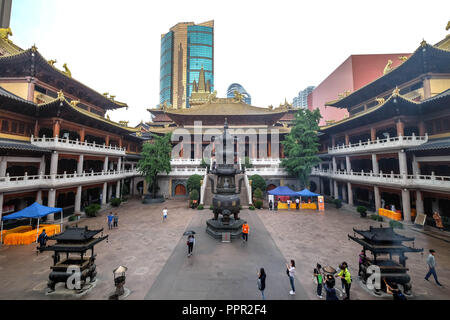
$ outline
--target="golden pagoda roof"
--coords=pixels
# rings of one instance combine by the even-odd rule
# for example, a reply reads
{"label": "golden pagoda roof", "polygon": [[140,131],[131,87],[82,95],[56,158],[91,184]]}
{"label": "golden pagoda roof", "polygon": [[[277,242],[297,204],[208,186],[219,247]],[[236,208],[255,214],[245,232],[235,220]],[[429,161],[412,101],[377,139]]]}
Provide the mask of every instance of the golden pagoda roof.
{"label": "golden pagoda roof", "polygon": [[262,108],[249,105],[241,101],[237,102],[232,98],[219,98],[215,100],[202,105],[184,109],[168,109],[164,112],[169,115],[173,114],[180,115],[188,115],[192,116],[197,115],[209,116],[207,115],[216,116],[239,115],[247,116],[256,115],[270,115],[282,113],[287,111],[283,109],[279,109],[271,110],[267,108]]}

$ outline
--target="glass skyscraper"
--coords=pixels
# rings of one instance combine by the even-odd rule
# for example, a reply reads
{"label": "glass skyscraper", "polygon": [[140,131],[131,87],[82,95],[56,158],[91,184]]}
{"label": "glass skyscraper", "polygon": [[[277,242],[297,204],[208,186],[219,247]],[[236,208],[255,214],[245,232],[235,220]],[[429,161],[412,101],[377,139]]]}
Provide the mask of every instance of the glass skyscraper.
{"label": "glass skyscraper", "polygon": [[210,21],[199,24],[195,24],[191,22],[183,23],[179,23],[170,29],[170,31],[161,37],[160,89],[160,105],[165,102],[175,108],[189,108],[189,98],[191,95],[194,81],[198,84],[200,71],[203,66],[206,80],[212,93],[214,89],[214,21]]}

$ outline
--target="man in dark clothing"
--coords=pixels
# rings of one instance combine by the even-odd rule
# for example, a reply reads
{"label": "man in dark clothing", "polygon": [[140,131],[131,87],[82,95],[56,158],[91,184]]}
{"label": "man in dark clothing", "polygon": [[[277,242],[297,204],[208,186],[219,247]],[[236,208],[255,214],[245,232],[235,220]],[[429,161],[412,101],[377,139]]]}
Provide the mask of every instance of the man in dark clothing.
{"label": "man in dark clothing", "polygon": [[44,228],[42,232],[39,236],[38,239],[39,247],[37,248],[38,250],[37,254],[38,253],[40,252],[40,249],[46,247],[46,243],[48,239],[48,237]]}

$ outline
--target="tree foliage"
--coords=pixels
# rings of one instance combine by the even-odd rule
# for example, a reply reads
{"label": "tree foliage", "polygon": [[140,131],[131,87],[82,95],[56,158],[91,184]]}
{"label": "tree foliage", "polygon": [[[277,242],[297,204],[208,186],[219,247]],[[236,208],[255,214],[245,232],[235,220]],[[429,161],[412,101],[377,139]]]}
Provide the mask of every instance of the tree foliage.
{"label": "tree foliage", "polygon": [[261,189],[259,188],[257,188],[254,192],[254,197],[257,199],[263,199],[263,193]]}
{"label": "tree foliage", "polygon": [[321,118],[319,108],[312,111],[308,109],[299,109],[295,117],[294,124],[290,132],[282,143],[284,147],[284,153],[286,158],[282,160],[281,165],[289,174],[298,178],[303,188],[304,187],[308,187],[308,179],[311,173],[312,168],[320,162],[320,159],[317,155],[319,151],[319,139],[317,135],[319,128],[319,122]]}
{"label": "tree foliage", "polygon": [[250,177],[249,180],[252,180],[252,186],[253,194],[255,190],[260,189],[263,193],[266,189],[266,183],[264,179],[264,178],[259,175],[255,174]]}
{"label": "tree foliage", "polygon": [[137,170],[145,177],[146,181],[151,187],[153,197],[155,197],[157,190],[157,175],[162,172],[170,173],[171,169],[171,162],[170,164],[172,147],[170,140],[170,134],[166,134],[165,136],[159,136],[153,135],[153,139],[149,142],[143,144],[141,156],[143,157],[138,163]]}
{"label": "tree foliage", "polygon": [[203,179],[203,177],[197,174],[193,174],[195,175],[190,176],[187,182],[187,188],[188,192],[191,192],[192,190],[196,190],[199,192],[200,192],[201,186],[201,182]]}

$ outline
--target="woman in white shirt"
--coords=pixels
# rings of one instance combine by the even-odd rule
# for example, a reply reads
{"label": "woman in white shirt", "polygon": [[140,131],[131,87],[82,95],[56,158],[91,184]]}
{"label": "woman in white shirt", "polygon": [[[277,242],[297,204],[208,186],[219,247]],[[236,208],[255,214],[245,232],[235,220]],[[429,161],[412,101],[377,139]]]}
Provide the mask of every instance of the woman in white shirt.
{"label": "woman in white shirt", "polygon": [[295,261],[291,259],[290,264],[286,264],[287,269],[289,278],[290,280],[291,289],[293,289],[290,292],[291,295],[295,295],[294,277],[295,275]]}

